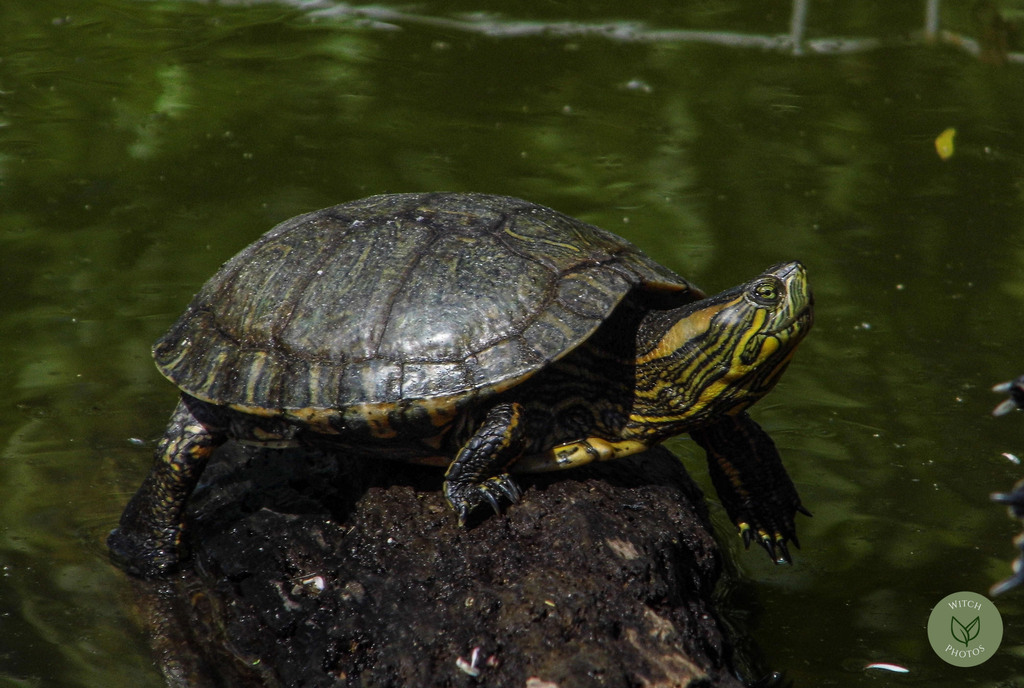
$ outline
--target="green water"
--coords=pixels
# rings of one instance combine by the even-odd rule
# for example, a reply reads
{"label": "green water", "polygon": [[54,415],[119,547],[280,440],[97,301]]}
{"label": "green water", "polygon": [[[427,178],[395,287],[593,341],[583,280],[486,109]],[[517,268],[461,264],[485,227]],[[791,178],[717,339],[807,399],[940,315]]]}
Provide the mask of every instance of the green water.
{"label": "green water", "polygon": [[[108,563],[102,541],[143,474],[176,395],[150,364],[149,347],[220,263],[272,225],[294,214],[373,193],[427,190],[473,190],[523,196],[619,232],[709,291],[732,286],[778,260],[799,258],[808,265],[817,298],[817,324],[778,389],[753,412],[776,439],[813,518],[798,522],[802,544],[793,567],[772,567],[762,553],[743,553],[719,507],[712,510],[740,578],[731,598],[769,664],[802,686],[921,685],[1024,686],[1024,591],[998,598],[1006,633],[998,655],[973,670],[950,667],[933,655],[925,633],[928,612],[942,597],[962,589],[982,592],[1009,572],[1015,526],[987,495],[1010,487],[1024,471],[1001,454],[1024,453],[1024,416],[991,419],[992,384],[1024,373],[1019,347],[1024,280],[1024,64],[994,65],[954,48],[916,43],[847,54],[792,54],[685,41],[675,29],[778,35],[789,31],[790,2],[641,3],[624,14],[618,3],[420,3],[404,18],[330,11],[329,3],[57,2],[9,0],[0,10],[0,386],[0,686],[160,686],[163,682],[132,612],[129,585]],[[923,22],[924,2],[835,2],[812,3],[805,35],[903,39]],[[943,26],[971,35],[984,35],[967,1],[942,5]],[[954,157],[941,161],[932,142],[947,127],[957,128]],[[704,481],[697,450],[681,439],[672,445]],[[863,669],[871,661],[900,664],[908,674]]]}

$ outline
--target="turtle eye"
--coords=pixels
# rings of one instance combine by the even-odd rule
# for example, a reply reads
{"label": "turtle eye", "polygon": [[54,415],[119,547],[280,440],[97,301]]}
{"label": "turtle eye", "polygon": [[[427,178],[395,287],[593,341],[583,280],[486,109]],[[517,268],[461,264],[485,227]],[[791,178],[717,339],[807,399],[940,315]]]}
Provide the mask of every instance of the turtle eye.
{"label": "turtle eye", "polygon": [[753,300],[760,305],[768,306],[777,303],[781,298],[783,291],[783,286],[777,279],[764,279],[754,284],[750,291]]}

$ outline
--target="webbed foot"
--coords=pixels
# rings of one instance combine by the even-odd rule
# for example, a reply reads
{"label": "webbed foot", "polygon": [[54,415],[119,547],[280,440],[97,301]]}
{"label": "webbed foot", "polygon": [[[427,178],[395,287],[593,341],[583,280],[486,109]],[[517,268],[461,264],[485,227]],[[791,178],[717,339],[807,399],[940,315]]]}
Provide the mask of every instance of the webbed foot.
{"label": "webbed foot", "polygon": [[500,515],[502,498],[511,503],[518,502],[522,494],[520,489],[508,474],[508,468],[522,455],[526,439],[523,407],[517,402],[498,403],[489,410],[481,424],[459,451],[455,459],[448,468],[444,485],[445,495],[458,515],[460,526],[465,524],[471,512],[484,501],[490,505]]}
{"label": "webbed foot", "polygon": [[[781,518],[782,523],[777,523],[773,526],[758,525],[754,526],[746,520],[737,520],[738,531],[742,538],[746,549],[755,541],[763,547],[774,563],[779,564],[792,564],[792,559],[787,543],[791,543],[799,550],[800,545],[795,529],[794,519],[790,516]],[[795,510],[807,516],[811,516],[810,512],[801,505],[797,503]],[[776,520],[770,516],[777,516],[786,511],[781,511],[770,515],[769,520]]]}
{"label": "webbed foot", "polygon": [[458,515],[459,525],[464,527],[471,512],[478,506],[486,502],[499,515],[502,511],[502,498],[512,504],[516,503],[521,499],[522,491],[507,473],[485,479],[481,482],[460,482],[448,480],[444,484],[445,496]]}
{"label": "webbed foot", "polygon": [[747,548],[754,540],[763,547],[775,563],[792,563],[788,542],[799,548],[795,525],[795,514],[811,515],[802,505],[796,490],[770,437],[745,413],[728,416],[697,430],[691,431],[691,435],[707,452],[709,471],[722,503],[730,518],[737,527]]}

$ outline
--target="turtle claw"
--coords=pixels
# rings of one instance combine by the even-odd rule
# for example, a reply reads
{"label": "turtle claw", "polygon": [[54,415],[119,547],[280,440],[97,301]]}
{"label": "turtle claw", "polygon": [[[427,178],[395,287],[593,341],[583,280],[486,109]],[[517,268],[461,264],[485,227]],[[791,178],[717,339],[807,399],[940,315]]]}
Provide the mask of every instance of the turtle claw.
{"label": "turtle claw", "polygon": [[761,520],[755,519],[738,521],[738,530],[743,542],[745,549],[750,549],[750,545],[755,541],[763,547],[774,563],[779,564],[792,564],[793,562],[789,546],[791,542],[796,549],[801,549],[793,519],[789,518],[780,523],[780,519],[769,519]]}
{"label": "turtle claw", "polygon": [[759,533],[759,543],[765,550],[776,565],[785,564],[792,564],[792,558],[790,554],[784,538],[780,533],[776,533],[774,538],[767,533],[763,531]]}
{"label": "turtle claw", "polygon": [[503,474],[489,479],[484,485],[485,490],[498,490],[512,504],[517,503],[522,499],[522,489],[507,475]]}
{"label": "turtle claw", "polygon": [[492,508],[496,514],[501,515],[501,505],[498,499],[491,491],[483,490],[482,494],[487,503],[489,503]]}
{"label": "turtle claw", "polygon": [[792,564],[792,559],[785,540],[779,536],[776,542],[776,546],[779,552],[779,557],[775,559],[776,564]]}
{"label": "turtle claw", "polygon": [[755,541],[764,548],[774,563],[779,564],[792,564],[793,562],[787,543],[791,542],[799,549],[800,545],[795,534],[791,532],[788,536],[776,530],[774,537],[764,530],[759,529],[756,533],[749,523],[744,522],[739,525],[739,532],[742,538],[745,549],[749,550],[751,543]]}
{"label": "turtle claw", "polygon": [[484,503],[489,504],[497,515],[502,513],[502,499],[511,504],[517,503],[522,498],[522,491],[514,481],[506,474],[491,477],[482,482],[460,482],[446,481],[444,485],[445,496],[457,513],[459,526],[465,526],[471,512]]}

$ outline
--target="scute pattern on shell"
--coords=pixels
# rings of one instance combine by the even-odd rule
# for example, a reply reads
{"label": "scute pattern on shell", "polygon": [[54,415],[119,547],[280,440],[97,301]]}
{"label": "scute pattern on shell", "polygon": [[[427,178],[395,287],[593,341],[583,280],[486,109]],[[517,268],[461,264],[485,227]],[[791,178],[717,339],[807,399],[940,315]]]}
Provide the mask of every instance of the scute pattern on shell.
{"label": "scute pattern on shell", "polygon": [[153,348],[159,369],[188,394],[209,402],[263,410],[330,409],[490,394],[513,386],[585,341],[632,288],[701,293],[616,235],[524,200],[480,194],[404,194],[373,197],[309,213],[280,224],[226,263],[203,287],[182,316]]}

